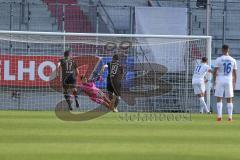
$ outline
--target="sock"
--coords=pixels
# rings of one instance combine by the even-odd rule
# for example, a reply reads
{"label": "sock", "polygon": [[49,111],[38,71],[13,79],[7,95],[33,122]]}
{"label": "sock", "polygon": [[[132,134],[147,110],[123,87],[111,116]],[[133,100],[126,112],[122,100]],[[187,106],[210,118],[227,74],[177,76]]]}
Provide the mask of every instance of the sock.
{"label": "sock", "polygon": [[70,96],[66,94],[65,93],[64,97],[67,103],[70,110],[72,109],[71,106]]}
{"label": "sock", "polygon": [[206,112],[209,112],[209,110],[205,102],[204,97],[201,97],[199,98],[200,102],[201,106],[202,104],[202,109],[201,110],[205,109]]}
{"label": "sock", "polygon": [[232,118],[233,108],[233,103],[227,103],[227,109],[229,118],[233,119]]}
{"label": "sock", "polygon": [[79,104],[77,99],[78,97],[79,96],[74,96],[77,109],[78,107],[79,109]]}
{"label": "sock", "polygon": [[222,118],[222,102],[218,102],[217,104],[217,108],[218,118]]}
{"label": "sock", "polygon": [[116,100],[114,105],[116,106],[114,106],[116,109],[119,103],[119,97],[116,97]]}

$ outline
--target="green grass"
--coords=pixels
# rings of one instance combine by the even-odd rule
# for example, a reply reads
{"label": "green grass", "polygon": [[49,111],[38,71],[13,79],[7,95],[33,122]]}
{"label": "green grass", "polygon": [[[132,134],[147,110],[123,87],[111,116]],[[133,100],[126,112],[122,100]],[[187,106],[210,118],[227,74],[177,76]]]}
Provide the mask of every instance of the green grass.
{"label": "green grass", "polygon": [[0,111],[0,160],[76,160],[126,160],[130,159],[143,160],[152,160],[156,159],[171,160],[209,160],[229,160],[240,159],[239,155],[240,143],[240,115],[234,115],[235,121],[231,123],[227,122],[225,116],[223,122],[219,123],[215,121],[215,115],[192,115],[192,121],[177,121],[131,122],[118,119],[119,114],[110,113],[100,118],[85,122],[65,122],[56,118],[54,112],[34,112],[12,111]]}

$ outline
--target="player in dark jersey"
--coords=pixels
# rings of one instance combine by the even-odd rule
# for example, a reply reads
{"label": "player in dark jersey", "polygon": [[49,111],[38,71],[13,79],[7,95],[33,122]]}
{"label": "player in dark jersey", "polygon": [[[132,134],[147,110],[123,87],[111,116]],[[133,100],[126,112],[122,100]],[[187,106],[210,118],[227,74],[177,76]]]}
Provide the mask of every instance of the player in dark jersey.
{"label": "player in dark jersey", "polygon": [[78,71],[77,66],[75,62],[71,57],[72,57],[72,55],[71,51],[68,50],[64,52],[64,58],[60,59],[58,64],[58,68],[60,73],[62,76],[62,81],[63,91],[64,97],[68,105],[70,111],[71,110],[72,110],[70,98],[71,98],[71,94],[73,95],[75,100],[76,106],[78,109],[79,105],[77,98],[78,98],[77,95],[76,80],[77,74],[78,76]]}
{"label": "player in dark jersey", "polygon": [[118,112],[117,107],[121,94],[121,82],[123,78],[123,71],[124,73],[123,67],[120,62],[120,60],[119,55],[115,54],[114,56],[113,54],[112,60],[109,64],[108,62],[108,68],[107,85],[107,89],[109,96],[109,98],[111,101],[114,97],[115,101],[114,110],[112,111],[117,112]]}

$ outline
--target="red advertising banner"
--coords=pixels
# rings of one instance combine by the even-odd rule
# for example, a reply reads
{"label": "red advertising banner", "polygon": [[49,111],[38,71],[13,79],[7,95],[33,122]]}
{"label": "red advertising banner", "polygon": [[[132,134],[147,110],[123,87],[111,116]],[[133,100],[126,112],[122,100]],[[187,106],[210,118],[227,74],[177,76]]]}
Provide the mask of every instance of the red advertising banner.
{"label": "red advertising banner", "polygon": [[[55,71],[60,58],[60,56],[29,56],[7,55],[0,55],[0,86],[14,86],[37,87],[45,87],[49,86],[50,82],[56,84],[61,85],[61,78],[55,76]],[[74,57],[74,59],[77,64],[80,74],[85,74],[87,77],[91,74],[101,58],[94,56],[86,55],[82,56]],[[80,75],[78,78],[78,82],[79,84]]]}

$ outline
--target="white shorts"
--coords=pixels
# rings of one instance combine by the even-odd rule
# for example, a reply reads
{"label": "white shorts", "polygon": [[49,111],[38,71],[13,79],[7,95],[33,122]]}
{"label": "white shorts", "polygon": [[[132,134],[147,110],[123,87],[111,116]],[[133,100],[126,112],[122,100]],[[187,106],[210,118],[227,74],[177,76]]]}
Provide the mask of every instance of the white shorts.
{"label": "white shorts", "polygon": [[230,82],[231,83],[227,82],[220,82],[222,81],[218,82],[220,81],[216,82],[215,95],[217,97],[223,97],[225,92],[225,98],[230,98],[234,97],[234,95],[233,84]]}
{"label": "white shorts", "polygon": [[200,94],[205,93],[205,84],[203,83],[195,83],[193,84],[192,84],[194,91],[194,92],[196,95]]}

